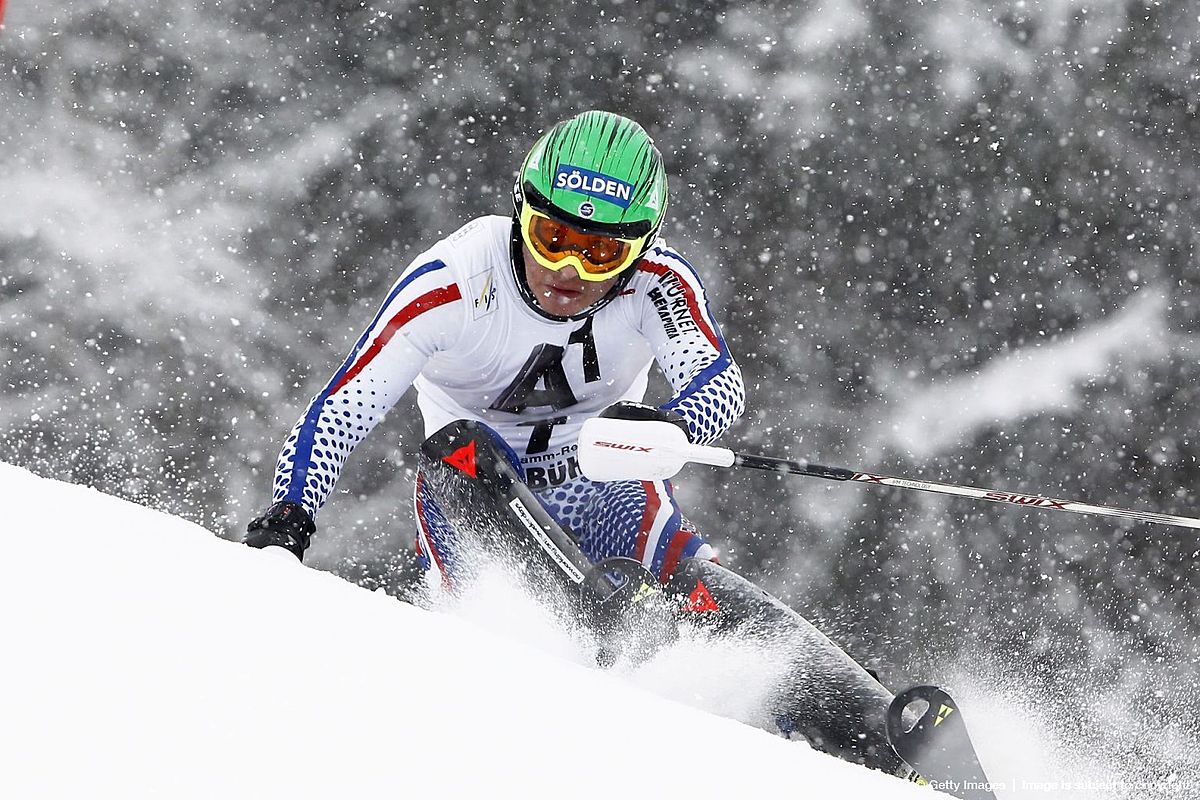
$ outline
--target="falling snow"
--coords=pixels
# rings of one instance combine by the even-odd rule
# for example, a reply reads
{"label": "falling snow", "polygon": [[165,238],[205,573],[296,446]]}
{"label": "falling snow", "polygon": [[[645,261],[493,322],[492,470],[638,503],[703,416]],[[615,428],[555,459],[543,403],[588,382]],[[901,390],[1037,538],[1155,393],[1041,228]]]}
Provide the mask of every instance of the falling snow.
{"label": "falling snow", "polygon": [[[530,4],[513,2],[149,3],[144,0],[11,1],[0,35],[0,460],[168,511],[233,539],[268,499],[276,449],[305,402],[328,379],[408,258],[477,215],[508,212],[516,163],[542,128],[585,108],[615,109],[642,122],[663,151],[672,184],[665,234],[706,277],[716,315],[747,379],[748,412],[723,442],[738,449],[902,475],[1186,515],[1199,514],[1200,302],[1194,222],[1200,215],[1199,16],[1190,2],[833,0],[819,2]],[[952,680],[1008,699],[997,720],[1016,727],[1031,702],[1057,709],[1041,732],[1079,755],[1166,780],[1199,772],[1200,542],[1185,530],[1007,508],[909,492],[695,468],[677,480],[679,500],[729,565],[791,602],[892,684]],[[411,491],[420,424],[404,403],[357,453],[327,507],[306,563],[403,598],[413,586]]]}

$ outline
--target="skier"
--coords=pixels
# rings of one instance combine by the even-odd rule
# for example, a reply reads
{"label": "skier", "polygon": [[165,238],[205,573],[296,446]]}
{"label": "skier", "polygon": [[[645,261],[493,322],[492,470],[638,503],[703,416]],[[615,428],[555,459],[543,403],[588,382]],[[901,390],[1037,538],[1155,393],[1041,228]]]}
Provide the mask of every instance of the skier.
{"label": "skier", "polygon": [[[708,443],[723,433],[744,409],[743,379],[708,305],[704,287],[696,270],[658,236],[667,208],[667,179],[659,150],[639,124],[610,112],[590,111],[558,123],[538,139],[523,162],[514,185],[514,215],[478,217],[418,256],[402,273],[348,358],[311,402],[285,442],[275,472],[273,504],[249,525],[245,542],[254,547],[283,547],[301,559],[316,528],[314,521],[352,451],[412,384],[416,386],[427,437],[453,420],[475,420],[489,425],[508,449],[537,498],[594,563],[613,556],[633,557],[665,584],[684,558],[714,559],[714,550],[681,513],[668,482],[593,482],[582,476],[575,453],[581,423],[599,413],[630,419],[672,420],[695,442]],[[460,570],[461,551],[454,532],[419,473],[415,493],[418,553],[425,568],[437,570],[450,588]],[[651,361],[656,361],[674,389],[674,396],[659,408],[643,405]]]}
{"label": "skier", "polygon": [[[658,236],[668,200],[662,156],[644,130],[628,118],[593,110],[559,123],[537,140],[516,175],[513,216],[483,216],[432,246],[406,268],[344,363],[311,402],[283,445],[276,467],[273,504],[249,525],[246,544],[284,549],[301,559],[316,529],[314,521],[352,451],[411,386],[415,386],[427,436],[416,483],[417,552],[451,590],[463,573],[465,540],[448,520],[465,505],[446,483],[458,468],[474,487],[512,475],[504,490],[516,495],[505,503],[558,566],[575,571],[579,583],[591,585],[552,534],[571,538],[602,580],[622,557],[635,571],[616,621],[629,612],[656,606],[646,596],[670,596],[707,627],[787,643],[780,665],[780,680],[766,705],[781,733],[800,735],[825,751],[899,775],[913,773],[888,740],[904,708],[893,709],[891,693],[801,616],[745,579],[715,563],[715,551],[683,516],[666,481],[591,481],[582,475],[576,454],[582,423],[598,415],[628,420],[631,426],[677,424],[694,443],[707,444],[723,433],[744,410],[744,382],[708,306],[703,285],[696,271]],[[952,741],[967,748],[931,764],[931,774],[982,775],[963,728]],[[660,408],[643,404],[651,361],[656,361],[675,391]],[[482,462],[499,471],[477,473],[475,455],[460,463],[457,453],[487,447]],[[914,752],[943,742],[918,724]],[[949,714],[949,696],[926,693],[932,713]],[[460,450],[438,450],[463,431],[474,437]],[[437,482],[448,500],[442,508],[432,487]],[[652,590],[655,578],[668,588],[665,593]],[[465,503],[469,513],[485,504]]]}

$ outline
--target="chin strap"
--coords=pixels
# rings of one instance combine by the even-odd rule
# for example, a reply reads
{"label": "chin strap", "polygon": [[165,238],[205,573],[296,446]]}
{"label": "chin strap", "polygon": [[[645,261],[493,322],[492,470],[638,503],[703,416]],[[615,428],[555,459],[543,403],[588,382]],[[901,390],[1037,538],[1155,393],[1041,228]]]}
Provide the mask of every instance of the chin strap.
{"label": "chin strap", "polygon": [[541,316],[554,322],[581,321],[591,316],[618,296],[630,282],[639,262],[635,261],[632,265],[619,275],[617,280],[605,295],[586,309],[574,315],[562,316],[549,313],[541,307],[529,286],[526,278],[518,216],[514,215],[511,234],[510,251],[510,265],[519,293],[528,306]]}

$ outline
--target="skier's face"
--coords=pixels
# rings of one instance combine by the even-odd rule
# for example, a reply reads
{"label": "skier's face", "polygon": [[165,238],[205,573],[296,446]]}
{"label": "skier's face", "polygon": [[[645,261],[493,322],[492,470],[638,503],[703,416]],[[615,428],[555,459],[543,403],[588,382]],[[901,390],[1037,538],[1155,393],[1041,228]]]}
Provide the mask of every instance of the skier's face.
{"label": "skier's face", "polygon": [[580,313],[601,299],[615,283],[619,275],[604,281],[585,281],[579,278],[575,267],[567,266],[557,271],[547,269],[536,262],[526,246],[522,243],[522,250],[526,279],[530,289],[542,309],[557,316],[569,316]]}

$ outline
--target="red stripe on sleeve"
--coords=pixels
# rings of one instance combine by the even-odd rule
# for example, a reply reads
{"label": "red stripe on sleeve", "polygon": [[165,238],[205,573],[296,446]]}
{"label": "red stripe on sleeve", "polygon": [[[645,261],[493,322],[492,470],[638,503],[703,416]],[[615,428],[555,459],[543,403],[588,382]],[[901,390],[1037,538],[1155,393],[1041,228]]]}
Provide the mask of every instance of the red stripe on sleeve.
{"label": "red stripe on sleeve", "polygon": [[701,313],[696,296],[691,286],[685,278],[676,271],[664,264],[647,260],[644,260],[639,268],[661,276],[672,274],[679,283],[683,290],[690,314],[699,329],[718,353],[723,352],[715,332]]}
{"label": "red stripe on sleeve", "polygon": [[330,390],[329,395],[334,394],[357,376],[381,351],[401,327],[424,312],[448,303],[461,299],[461,293],[456,283],[426,293],[407,305],[391,318],[383,330],[357,361]]}

